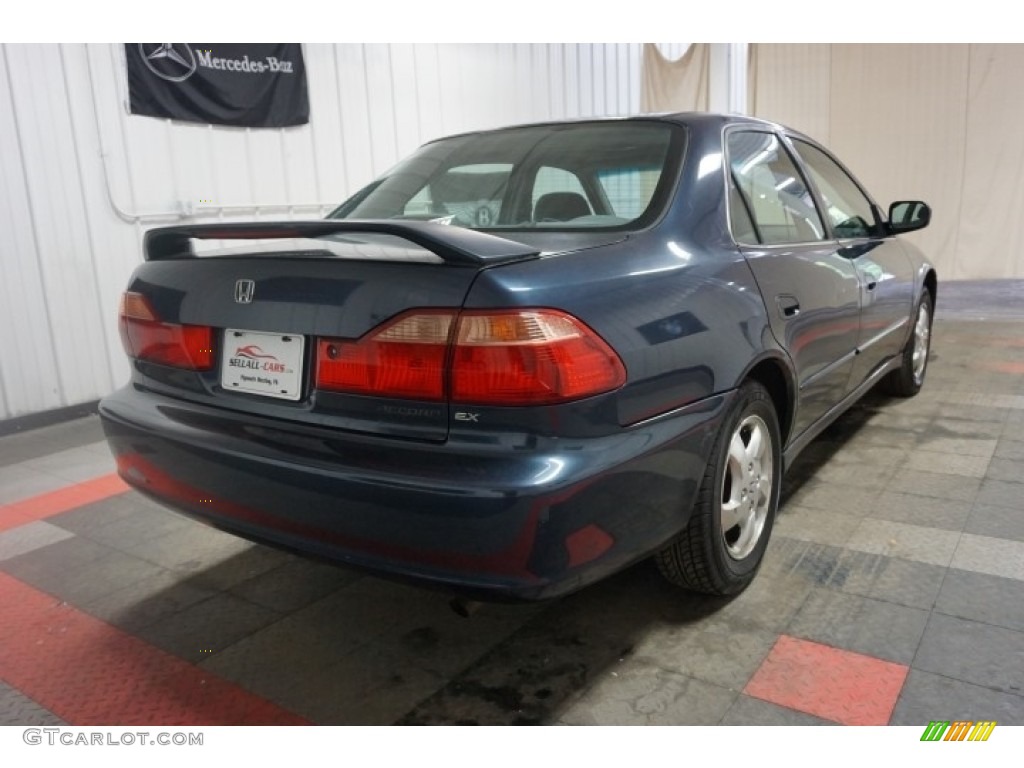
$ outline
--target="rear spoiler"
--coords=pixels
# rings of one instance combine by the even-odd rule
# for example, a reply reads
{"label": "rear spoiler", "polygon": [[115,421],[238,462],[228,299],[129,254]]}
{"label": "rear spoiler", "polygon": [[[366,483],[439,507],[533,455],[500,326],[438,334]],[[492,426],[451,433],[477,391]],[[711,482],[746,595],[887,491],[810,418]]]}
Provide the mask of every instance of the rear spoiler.
{"label": "rear spoiler", "polygon": [[195,257],[190,240],[239,240],[316,238],[338,233],[368,233],[393,235],[427,249],[446,263],[471,266],[484,266],[528,259],[539,255],[539,250],[521,243],[465,228],[420,221],[360,220],[312,220],[300,221],[189,225],[154,228],[144,234],[144,252],[146,261],[154,261]]}

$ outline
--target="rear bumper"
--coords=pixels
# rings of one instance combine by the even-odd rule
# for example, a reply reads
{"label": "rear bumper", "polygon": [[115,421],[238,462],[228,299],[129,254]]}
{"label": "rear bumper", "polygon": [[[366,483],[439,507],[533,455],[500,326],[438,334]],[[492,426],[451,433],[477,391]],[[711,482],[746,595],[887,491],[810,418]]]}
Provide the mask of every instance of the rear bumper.
{"label": "rear bumper", "polygon": [[685,526],[709,450],[731,393],[712,397],[602,439],[539,439],[509,449],[497,435],[486,435],[482,441],[433,444],[379,438],[292,424],[193,404],[128,386],[101,401],[99,413],[121,477],[136,489],[185,514],[241,536],[382,573],[417,580],[476,597],[542,599],[573,591],[650,554]]}

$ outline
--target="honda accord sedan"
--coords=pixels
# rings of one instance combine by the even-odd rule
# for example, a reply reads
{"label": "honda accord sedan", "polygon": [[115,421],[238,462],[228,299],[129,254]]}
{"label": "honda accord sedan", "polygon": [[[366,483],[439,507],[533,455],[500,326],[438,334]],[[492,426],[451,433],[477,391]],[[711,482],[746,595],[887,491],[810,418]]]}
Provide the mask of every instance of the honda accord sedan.
{"label": "honda accord sedan", "polygon": [[678,114],[540,124],[464,134],[430,142],[319,221],[164,227],[145,233],[144,257],[121,300],[119,329],[133,369],[130,384],[101,401],[100,415],[121,476],[133,487],[184,514],[249,539],[475,597],[537,599],[566,594],[649,556],[672,583],[717,595],[737,593],[753,580],[770,539],[784,469],[827,425],[878,383],[899,397],[916,394],[925,378],[937,279],[934,267],[902,234],[928,225],[931,210],[923,201],[899,200],[883,211],[837,157],[807,136],[773,123],[737,116]]}

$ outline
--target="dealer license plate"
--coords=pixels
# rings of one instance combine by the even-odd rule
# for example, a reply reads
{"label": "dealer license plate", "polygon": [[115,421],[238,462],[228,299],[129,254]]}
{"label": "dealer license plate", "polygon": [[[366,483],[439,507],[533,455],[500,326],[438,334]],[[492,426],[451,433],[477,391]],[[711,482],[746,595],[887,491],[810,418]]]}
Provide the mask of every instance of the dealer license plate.
{"label": "dealer license plate", "polygon": [[297,401],[301,395],[304,336],[275,334],[232,329],[225,329],[221,365],[221,385],[224,390]]}

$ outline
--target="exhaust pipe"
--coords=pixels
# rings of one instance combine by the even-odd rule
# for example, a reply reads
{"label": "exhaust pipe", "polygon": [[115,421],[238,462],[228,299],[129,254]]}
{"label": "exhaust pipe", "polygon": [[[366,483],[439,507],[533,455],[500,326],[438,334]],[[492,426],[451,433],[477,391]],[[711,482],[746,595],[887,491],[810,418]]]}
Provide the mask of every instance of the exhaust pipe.
{"label": "exhaust pipe", "polygon": [[449,603],[452,610],[462,618],[468,618],[482,607],[482,603],[462,598],[453,598]]}

